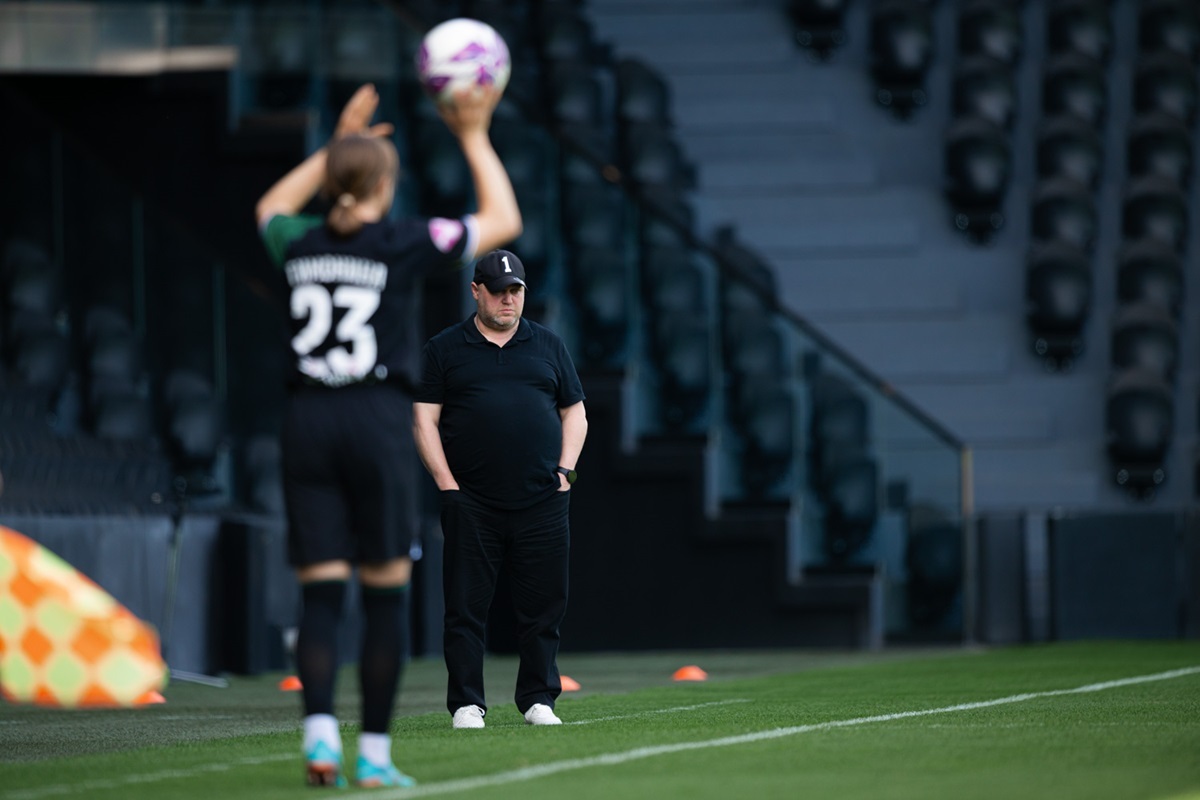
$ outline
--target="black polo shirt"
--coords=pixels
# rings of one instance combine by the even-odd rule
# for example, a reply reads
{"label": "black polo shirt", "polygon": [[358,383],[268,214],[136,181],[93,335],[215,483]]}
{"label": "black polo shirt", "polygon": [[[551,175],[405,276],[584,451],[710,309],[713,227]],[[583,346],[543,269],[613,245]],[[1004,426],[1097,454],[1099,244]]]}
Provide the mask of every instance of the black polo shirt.
{"label": "black polo shirt", "polygon": [[448,464],[462,491],[480,502],[501,509],[526,508],[556,492],[561,484],[556,470],[562,447],[562,429],[559,411],[586,399],[577,373],[563,340],[543,325],[521,318],[517,332],[502,348],[489,341],[477,330],[474,315],[462,323],[449,327],[430,339],[424,348],[421,380],[414,397],[416,402],[442,405],[439,429]]}

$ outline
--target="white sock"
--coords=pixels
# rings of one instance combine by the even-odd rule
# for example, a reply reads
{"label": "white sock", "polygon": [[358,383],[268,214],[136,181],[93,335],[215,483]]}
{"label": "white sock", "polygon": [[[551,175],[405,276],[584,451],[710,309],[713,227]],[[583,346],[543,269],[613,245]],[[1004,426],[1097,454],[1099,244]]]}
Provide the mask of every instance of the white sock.
{"label": "white sock", "polygon": [[391,744],[390,735],[377,733],[360,733],[358,740],[358,751],[361,756],[374,765],[383,766],[391,763]]}
{"label": "white sock", "polygon": [[304,735],[303,742],[305,751],[311,750],[318,742],[323,741],[330,745],[337,752],[341,752],[341,743],[340,732],[337,719],[331,714],[314,714],[304,717],[303,724]]}

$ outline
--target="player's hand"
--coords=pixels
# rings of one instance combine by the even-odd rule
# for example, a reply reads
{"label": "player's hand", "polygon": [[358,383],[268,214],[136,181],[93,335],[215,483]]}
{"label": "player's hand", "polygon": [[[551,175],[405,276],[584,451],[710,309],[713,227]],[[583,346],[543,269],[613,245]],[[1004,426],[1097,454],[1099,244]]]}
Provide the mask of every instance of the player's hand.
{"label": "player's hand", "polygon": [[350,135],[356,134],[371,137],[390,136],[394,130],[394,126],[390,123],[369,124],[378,108],[379,102],[379,95],[373,84],[368,83],[357,89],[343,109],[333,135],[334,140]]}
{"label": "player's hand", "polygon": [[437,104],[437,111],[447,126],[457,137],[471,131],[487,131],[490,126],[493,112],[503,94],[503,90],[493,86],[476,86],[456,91],[452,102]]}

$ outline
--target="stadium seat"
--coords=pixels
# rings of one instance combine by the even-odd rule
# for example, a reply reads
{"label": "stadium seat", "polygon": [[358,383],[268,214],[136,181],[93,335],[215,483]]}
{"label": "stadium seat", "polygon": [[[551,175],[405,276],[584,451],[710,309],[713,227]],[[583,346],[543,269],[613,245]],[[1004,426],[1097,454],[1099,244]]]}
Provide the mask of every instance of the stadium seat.
{"label": "stadium seat", "polygon": [[242,492],[245,502],[252,510],[282,516],[285,510],[282,476],[282,455],[280,442],[277,436],[265,434],[257,434],[248,438],[243,449],[242,460]]}
{"label": "stadium seat", "polygon": [[133,331],[123,331],[115,330],[98,334],[87,343],[85,355],[85,364],[88,380],[93,386],[117,384],[124,385],[134,385],[141,379],[143,368],[143,354],[140,340]]}
{"label": "stadium seat", "polygon": [[83,315],[83,332],[85,343],[90,343],[100,336],[110,333],[131,333],[133,324],[129,314],[122,310],[110,305],[94,305],[86,309]]}
{"label": "stadium seat", "polygon": [[738,450],[738,469],[743,498],[749,500],[785,499],[788,490],[796,453],[796,400],[779,374],[735,374],[729,377],[728,419],[740,442]]}
{"label": "stadium seat", "polygon": [[1069,363],[1083,351],[1083,334],[1091,307],[1093,278],[1089,258],[1081,248],[1062,241],[1040,243],[1032,247],[1026,261],[1025,293],[1027,306],[1026,319],[1031,334],[1034,353],[1045,359],[1048,366],[1057,369]]}
{"label": "stadium seat", "polygon": [[790,0],[787,8],[788,14],[793,26],[794,36],[798,45],[812,53],[817,60],[826,60],[833,50],[845,43],[847,36],[844,23],[844,16],[850,0]]}
{"label": "stadium seat", "polygon": [[686,247],[695,229],[695,212],[681,187],[657,185],[641,187],[641,207],[639,240],[642,248],[659,246]]}
{"label": "stadium seat", "polygon": [[1004,130],[993,122],[975,117],[953,120],[945,136],[943,151],[946,196],[953,211],[955,227],[983,242],[1004,223],[1003,205],[1009,184],[1012,165],[1011,142]]}
{"label": "stadium seat", "polygon": [[820,371],[809,377],[809,482],[820,496],[826,496],[841,468],[867,456],[870,438],[868,402],[849,380],[825,371]]}
{"label": "stadium seat", "polygon": [[1107,61],[1111,52],[1113,35],[1108,0],[1051,0],[1047,13],[1047,52],[1051,55],[1074,53],[1083,55],[1102,63]]}
{"label": "stadium seat", "polygon": [[901,119],[908,117],[915,108],[926,104],[925,79],[932,60],[934,39],[932,13],[929,5],[919,0],[882,0],[872,6],[870,14],[869,50],[872,76],[875,84],[875,96],[878,103],[889,108]]}
{"label": "stadium seat", "polygon": [[413,138],[413,169],[418,182],[419,209],[422,214],[432,216],[458,217],[468,211],[473,195],[473,189],[469,169],[460,149],[453,137],[439,119],[421,119],[415,126]]}
{"label": "stadium seat", "polygon": [[823,529],[823,540],[825,552],[834,563],[845,562],[867,543],[874,529],[878,515],[879,467],[874,459],[861,455],[856,455],[837,465],[828,479],[820,500],[824,506]]}
{"label": "stadium seat", "polygon": [[543,63],[543,69],[551,69],[550,65],[559,62],[580,60],[590,62],[594,57],[595,39],[591,24],[579,8],[567,3],[540,3],[535,16],[535,32],[536,46]]}
{"label": "stadium seat", "polygon": [[4,290],[4,299],[5,311],[9,314],[26,311],[52,315],[62,310],[64,301],[62,293],[62,277],[59,270],[47,259],[43,260],[21,260],[9,265],[6,271]]}
{"label": "stadium seat", "polygon": [[1195,4],[1189,0],[1143,0],[1138,10],[1138,46],[1143,53],[1174,52],[1194,62],[1200,60],[1200,15]]}
{"label": "stadium seat", "polygon": [[631,291],[629,270],[620,250],[609,247],[576,248],[565,254],[567,273],[570,277],[570,290],[579,311],[581,362],[588,367],[614,368],[623,363],[627,355]]}
{"label": "stadium seat", "polygon": [[685,312],[661,313],[652,321],[654,341],[658,344],[653,349],[654,361],[659,381],[659,422],[668,433],[697,433],[703,430],[711,404],[713,377],[713,328],[708,314],[689,310]]}
{"label": "stadium seat", "polygon": [[[52,264],[50,256],[46,248],[32,240],[14,235],[6,242],[0,255],[0,285],[7,286],[10,275],[19,267],[34,265],[45,268],[51,268]],[[9,230],[19,230],[14,227]]]}
{"label": "stadium seat", "polygon": [[1017,102],[1016,82],[1014,72],[1007,64],[990,56],[965,56],[954,69],[952,95],[952,112],[957,117],[973,116],[988,120],[1006,129],[1011,129],[1016,114]]}
{"label": "stadium seat", "polygon": [[771,318],[752,306],[739,312],[723,311],[723,319],[727,323],[722,329],[722,342],[723,364],[726,370],[736,376],[771,376],[777,378],[788,374],[788,357],[782,335]]}
{"label": "stadium seat", "polygon": [[[733,226],[722,226],[714,232],[712,240],[721,271],[722,286],[727,290],[722,299],[728,300],[735,297],[731,290],[738,286],[743,286],[752,294],[756,302],[766,299],[768,303],[763,310],[773,310],[775,301],[778,295],[777,278],[775,271],[755,250],[744,243]],[[723,283],[730,278],[736,283]]]}
{"label": "stadium seat", "polygon": [[1193,166],[1193,142],[1191,133],[1182,121],[1166,113],[1159,112],[1136,117],[1130,125],[1127,144],[1127,172],[1132,177],[1159,175],[1169,179],[1179,187],[1186,188],[1190,183]]}
{"label": "stadium seat", "polygon": [[548,289],[546,278],[555,244],[559,235],[553,228],[555,220],[550,208],[550,198],[545,194],[538,194],[523,184],[513,186],[522,212],[523,229],[521,235],[507,248],[519,254],[534,282],[528,291],[530,297],[538,297]]}
{"label": "stadium seat", "polygon": [[1153,373],[1131,370],[1115,374],[1107,390],[1105,409],[1107,445],[1115,482],[1139,495],[1147,495],[1166,478],[1164,460],[1174,434],[1174,415],[1172,390],[1168,383]]}
{"label": "stadium seat", "polygon": [[700,420],[708,407],[714,346],[712,339],[710,304],[705,287],[705,277],[686,250],[678,247],[659,246],[643,249],[641,260],[641,292],[646,301],[644,318],[649,359],[660,376],[663,421],[671,430],[681,430]]}
{"label": "stadium seat", "polygon": [[27,329],[17,335],[13,344],[12,368],[8,379],[25,386],[43,388],[52,392],[61,389],[66,383],[70,369],[70,349],[67,337],[51,324],[34,329]]}
{"label": "stadium seat", "polygon": [[295,110],[311,105],[313,98],[313,66],[310,62],[310,55],[321,47],[316,40],[316,28],[308,24],[304,17],[278,6],[254,9],[259,16],[255,23],[249,26],[253,39],[247,51],[252,60],[250,72],[254,97],[254,107],[262,109]]}
{"label": "stadium seat", "polygon": [[1124,236],[1129,239],[1153,238],[1163,242],[1172,247],[1176,252],[1183,253],[1188,239],[1188,210],[1187,199],[1182,189],[1168,179],[1154,174],[1133,180],[1125,192],[1122,209],[1122,227]]}
{"label": "stadium seat", "polygon": [[561,60],[545,67],[546,94],[549,116],[558,125],[595,127],[604,130],[608,122],[604,109],[602,88],[591,64],[581,60]]}
{"label": "stadium seat", "polygon": [[91,430],[99,438],[107,440],[129,442],[150,440],[153,436],[153,417],[149,402],[138,390],[132,387],[111,389],[96,397],[91,412]]}
{"label": "stadium seat", "polygon": [[1102,126],[1106,115],[1108,101],[1106,80],[1102,65],[1094,59],[1078,53],[1066,53],[1047,59],[1042,75],[1042,113],[1048,117],[1070,113],[1096,129]]}
{"label": "stadium seat", "polygon": [[564,243],[568,248],[612,248],[625,240],[625,210],[620,193],[614,186],[603,183],[565,183],[562,187],[562,219]]}
{"label": "stadium seat", "polygon": [[686,159],[679,142],[670,129],[654,122],[630,122],[621,126],[619,137],[620,166],[628,177],[640,187],[661,186],[688,189],[695,187],[695,168]]}
{"label": "stadium seat", "polygon": [[616,93],[615,104],[616,119],[620,125],[632,123],[651,123],[666,127],[672,124],[670,87],[662,74],[641,59],[626,57],[617,62],[615,70]]}
{"label": "stadium seat", "polygon": [[1062,115],[1045,120],[1038,132],[1036,148],[1038,178],[1045,179],[1061,177],[1073,179],[1093,191],[1098,188],[1104,163],[1104,151],[1102,139],[1098,131],[1080,119],[1071,115]]}
{"label": "stadium seat", "polygon": [[162,393],[166,421],[164,438],[177,477],[190,495],[196,496],[212,494],[220,490],[214,472],[224,436],[224,409],[210,380],[198,371],[185,368],[176,368],[169,371],[163,382]]}
{"label": "stadium seat", "polygon": [[1123,243],[1117,255],[1117,300],[1122,303],[1151,302],[1166,309],[1177,319],[1182,309],[1184,272],[1182,258],[1168,244],[1151,239]]}
{"label": "stadium seat", "polygon": [[921,502],[910,507],[906,521],[906,541],[904,553],[904,565],[908,579],[905,586],[905,598],[909,620],[919,630],[936,630],[948,626],[952,629],[961,625],[955,618],[955,610],[961,608],[960,600],[963,586],[964,538],[961,525],[946,516],[944,511]]}
{"label": "stadium seat", "polygon": [[534,186],[539,185],[548,190],[551,163],[549,142],[544,131],[534,124],[518,119],[494,120],[489,132],[495,149],[501,157],[511,181],[516,185]]}
{"label": "stadium seat", "polygon": [[704,275],[685,248],[664,245],[646,247],[641,250],[640,275],[642,294],[646,301],[649,318],[660,312],[681,312],[707,309]]}
{"label": "stadium seat", "polygon": [[1177,324],[1167,309],[1154,303],[1120,304],[1115,311],[1112,325],[1110,358],[1112,366],[1119,371],[1130,370],[1141,370],[1155,374],[1170,383],[1174,382],[1179,359],[1181,343]]}
{"label": "stadium seat", "polygon": [[1161,51],[1147,55],[1138,62],[1134,77],[1133,97],[1135,113],[1142,114],[1161,112],[1169,114],[1180,120],[1191,129],[1196,121],[1198,101],[1198,81],[1193,64],[1187,57],[1172,51]]}
{"label": "stadium seat", "polygon": [[1097,237],[1099,220],[1095,199],[1085,186],[1070,178],[1052,178],[1038,182],[1034,187],[1030,206],[1032,238],[1036,241],[1062,241],[1088,252],[1092,251]]}
{"label": "stadium seat", "polygon": [[957,16],[957,36],[959,57],[986,55],[1003,63],[1011,68],[1018,62],[1022,51],[1023,37],[1018,5],[1008,0],[973,0],[962,7]]}

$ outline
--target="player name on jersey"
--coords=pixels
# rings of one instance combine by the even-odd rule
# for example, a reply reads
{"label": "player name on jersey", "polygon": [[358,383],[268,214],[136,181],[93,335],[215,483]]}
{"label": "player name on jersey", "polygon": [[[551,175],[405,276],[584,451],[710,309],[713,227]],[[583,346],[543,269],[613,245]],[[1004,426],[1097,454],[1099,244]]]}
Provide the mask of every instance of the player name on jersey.
{"label": "player name on jersey", "polygon": [[332,255],[324,255],[312,257],[301,257],[289,260],[284,269],[290,286],[318,283],[331,283],[355,285],[380,291],[386,286],[388,274],[388,266],[380,262],[352,256]]}

